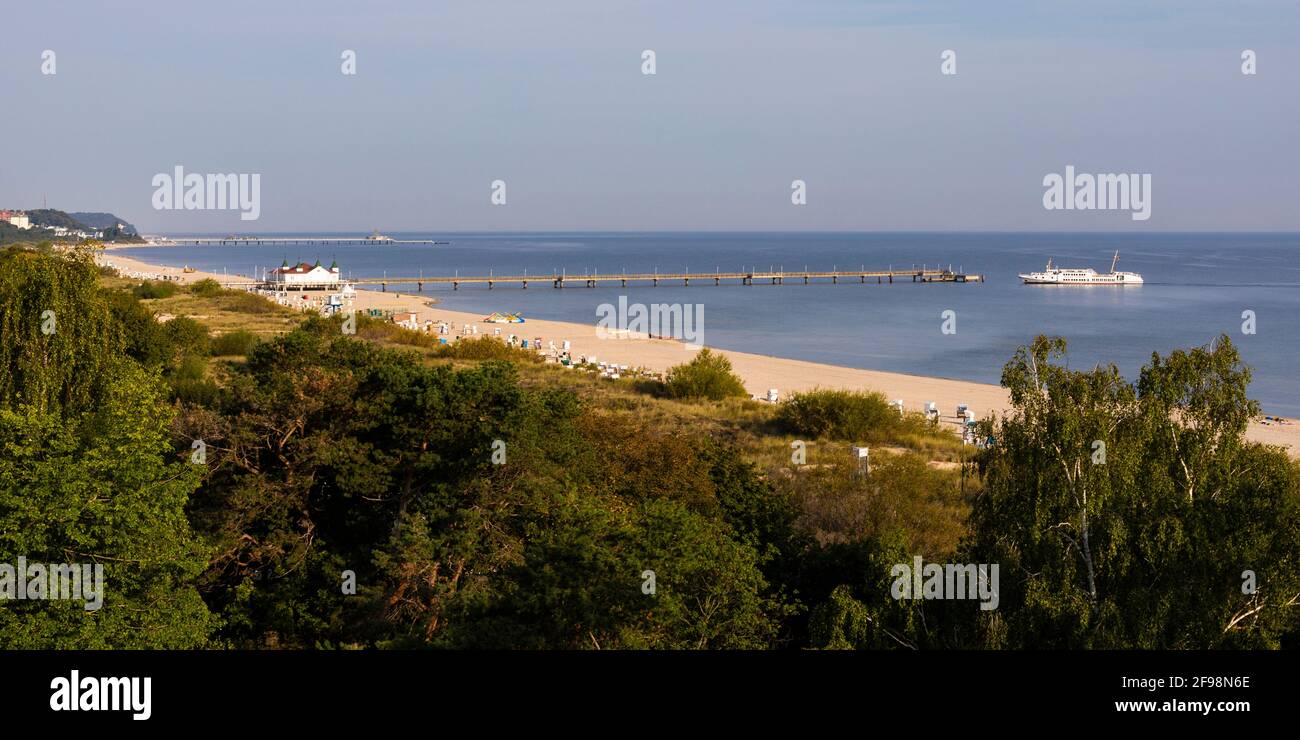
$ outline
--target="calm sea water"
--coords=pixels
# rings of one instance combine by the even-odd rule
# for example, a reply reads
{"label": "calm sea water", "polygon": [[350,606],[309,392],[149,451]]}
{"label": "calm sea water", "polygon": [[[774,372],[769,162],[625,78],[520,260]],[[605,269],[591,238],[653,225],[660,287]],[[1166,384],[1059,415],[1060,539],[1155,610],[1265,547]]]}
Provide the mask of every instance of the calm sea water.
{"label": "calm sea water", "polygon": [[[1004,364],[1018,346],[1040,333],[1067,337],[1073,367],[1115,362],[1130,380],[1153,353],[1201,345],[1227,333],[1255,372],[1251,391],[1269,413],[1300,417],[1300,234],[754,233],[581,233],[389,234],[396,238],[450,241],[450,245],[260,246],[197,246],[127,249],[124,254],[153,262],[251,274],[257,266],[278,266],[282,260],[338,261],[347,276],[487,274],[616,273],[768,269],[881,269],[940,264],[987,276],[984,284],[859,284],[711,285],[616,286],[551,288],[549,282],[497,287],[424,288],[451,309],[479,312],[520,311],[526,316],[595,324],[597,306],[627,294],[630,303],[704,303],[704,344],[717,347],[856,367],[997,383]],[[1049,256],[1062,267],[1091,267],[1105,273],[1115,248],[1122,252],[1118,269],[1140,272],[1147,282],[1142,287],[1058,287],[1022,285],[1016,273],[1042,269]],[[957,334],[941,333],[943,311],[957,312]],[[1255,311],[1256,334],[1244,335],[1242,313]],[[389,286],[389,290],[414,290],[414,286]]]}

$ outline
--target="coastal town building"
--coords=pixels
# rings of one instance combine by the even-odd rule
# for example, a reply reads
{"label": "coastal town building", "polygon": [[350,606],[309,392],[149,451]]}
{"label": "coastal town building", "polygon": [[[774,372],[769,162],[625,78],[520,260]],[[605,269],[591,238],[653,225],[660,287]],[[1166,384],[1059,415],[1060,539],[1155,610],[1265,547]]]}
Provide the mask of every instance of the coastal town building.
{"label": "coastal town building", "polygon": [[314,265],[304,262],[291,266],[286,260],[281,267],[271,271],[268,277],[268,281],[278,288],[317,289],[327,288],[333,289],[338,287],[341,281],[340,270],[335,261],[327,268],[323,267],[318,260]]}
{"label": "coastal town building", "polygon": [[31,228],[30,220],[26,213],[20,211],[0,210],[0,221],[6,222],[20,229],[27,229]]}

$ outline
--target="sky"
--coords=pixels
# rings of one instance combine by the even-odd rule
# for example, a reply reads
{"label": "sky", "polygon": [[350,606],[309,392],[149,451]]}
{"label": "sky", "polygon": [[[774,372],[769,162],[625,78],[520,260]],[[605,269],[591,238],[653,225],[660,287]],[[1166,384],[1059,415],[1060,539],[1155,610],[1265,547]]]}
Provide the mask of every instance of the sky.
{"label": "sky", "polygon": [[[0,45],[0,207],[113,212],[148,233],[261,233],[305,231],[754,230],[1031,230],[1300,231],[1300,4],[1292,0],[1018,0],[881,2],[838,0],[650,0],[418,2],[124,2],[11,3]],[[1151,216],[1136,222],[1126,210],[1045,210],[1043,177],[1071,165],[1080,173],[1150,173]],[[153,178],[178,166],[191,173],[258,174],[260,218],[245,222],[236,210],[156,210]],[[1256,52],[1256,75],[1242,75],[1242,51]],[[792,204],[792,181],[806,182],[806,205]],[[955,52],[956,74],[941,73],[943,51]],[[344,50],[356,52],[355,75],[342,74]],[[491,203],[495,180],[505,182],[505,205]],[[643,51],[655,52],[655,75],[643,74]],[[54,51],[55,74],[42,73],[44,51]]]}

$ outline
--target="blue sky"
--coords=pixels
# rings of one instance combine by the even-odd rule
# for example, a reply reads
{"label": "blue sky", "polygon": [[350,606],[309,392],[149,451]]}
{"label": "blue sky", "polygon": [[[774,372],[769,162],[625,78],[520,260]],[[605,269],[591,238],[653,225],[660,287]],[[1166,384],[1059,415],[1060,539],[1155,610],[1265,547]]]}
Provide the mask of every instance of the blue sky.
{"label": "blue sky", "polygon": [[[5,153],[0,168],[0,207],[40,207],[113,211],[147,231],[667,229],[1300,230],[1300,3],[1279,0],[1122,2],[757,0],[560,2],[417,2],[27,3],[6,10],[6,41],[0,48]],[[1154,198],[1150,221],[1136,222],[1118,211],[1044,211],[1042,178],[1069,165],[1084,173],[1151,172]],[[261,219],[244,223],[234,211],[156,211],[150,178],[177,165],[192,171],[261,174]],[[490,205],[490,182],[507,181],[508,205]],[[807,181],[808,205],[790,205],[790,182]],[[1258,75],[1241,75],[1242,49],[1258,53]],[[940,75],[940,53],[957,51],[957,75]],[[357,51],[357,75],[340,74],[342,50]],[[41,75],[41,52],[57,53],[57,75]],[[643,49],[657,54],[657,75],[641,75]]]}

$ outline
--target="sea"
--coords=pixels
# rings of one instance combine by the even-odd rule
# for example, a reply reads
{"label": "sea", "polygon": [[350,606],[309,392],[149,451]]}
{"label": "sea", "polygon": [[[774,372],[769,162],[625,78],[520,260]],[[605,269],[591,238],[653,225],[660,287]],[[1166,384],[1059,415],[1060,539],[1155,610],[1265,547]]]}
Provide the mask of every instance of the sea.
{"label": "sea", "polygon": [[[251,275],[287,261],[338,262],[345,277],[488,275],[536,275],[525,291],[516,284],[423,287],[450,310],[520,312],[526,317],[596,324],[600,304],[636,303],[703,304],[703,344],[715,347],[851,367],[995,383],[1015,350],[1040,334],[1067,338],[1069,366],[1082,369],[1113,362],[1131,382],[1153,354],[1205,345],[1226,334],[1254,372],[1250,392],[1272,416],[1300,417],[1300,233],[989,233],[695,232],[389,233],[394,239],[433,240],[446,244],[216,245],[128,248],[120,253],[153,263]],[[855,279],[834,284],[789,278],[783,285],[697,282],[687,287],[675,283],[583,286],[586,274],[833,270],[904,270],[916,266],[983,275],[985,282],[861,284]],[[1139,272],[1146,282],[1140,286],[1036,286],[1023,284],[1017,273],[1042,270],[1049,258],[1059,267],[1090,267],[1106,273],[1116,250],[1121,253],[1117,270]],[[548,277],[559,272],[570,278],[564,290],[554,290]],[[364,237],[366,233],[296,233],[291,236]],[[415,285],[388,285],[388,291],[413,292]]]}

